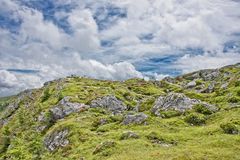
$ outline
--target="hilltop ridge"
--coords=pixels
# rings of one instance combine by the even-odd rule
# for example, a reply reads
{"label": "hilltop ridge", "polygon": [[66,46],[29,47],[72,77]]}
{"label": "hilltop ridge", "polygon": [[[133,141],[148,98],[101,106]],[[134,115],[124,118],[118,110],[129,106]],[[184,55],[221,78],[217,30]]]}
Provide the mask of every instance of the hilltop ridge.
{"label": "hilltop ridge", "polygon": [[100,159],[122,159],[126,160],[139,159],[147,159],[151,160],[164,159],[240,159],[240,150],[239,146],[240,138],[240,63],[216,69],[210,69],[198,71],[175,77],[167,77],[160,81],[146,81],[142,79],[131,79],[124,81],[99,80],[73,76],[48,82],[41,88],[24,91],[15,96],[0,99],[0,159],[69,159],[77,160]]}

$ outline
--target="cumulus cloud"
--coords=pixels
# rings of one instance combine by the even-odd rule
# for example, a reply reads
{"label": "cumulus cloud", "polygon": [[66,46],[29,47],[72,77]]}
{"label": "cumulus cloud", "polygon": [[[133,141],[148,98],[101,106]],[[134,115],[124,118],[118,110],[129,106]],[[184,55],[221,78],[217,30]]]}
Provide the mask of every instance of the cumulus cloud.
{"label": "cumulus cloud", "polygon": [[[95,78],[121,80],[134,77],[145,78],[146,80],[146,75],[157,79],[161,79],[167,75],[161,73],[161,66],[156,67],[160,70],[158,73],[147,71],[149,73],[140,73],[133,64],[139,61],[154,57],[160,57],[168,55],[181,57],[175,62],[171,64],[173,68],[178,69],[184,72],[205,68],[214,68],[239,61],[239,49],[223,52],[227,42],[239,42],[240,24],[239,18],[240,14],[240,3],[236,1],[210,0],[141,0],[137,1],[131,0],[102,0],[98,1],[92,0],[62,0],[50,1],[54,6],[52,14],[34,5],[26,5],[22,2],[27,2],[31,3],[31,1],[2,0],[0,3],[0,14],[5,18],[0,24],[0,67],[1,71],[0,84],[0,95],[7,93],[15,93],[23,89],[37,87],[41,86],[43,82],[68,75],[73,74]],[[31,74],[12,72],[6,70],[10,68],[25,69],[31,69],[38,70],[38,73]],[[184,53],[183,50],[190,49],[202,49],[202,54],[189,53]]]}

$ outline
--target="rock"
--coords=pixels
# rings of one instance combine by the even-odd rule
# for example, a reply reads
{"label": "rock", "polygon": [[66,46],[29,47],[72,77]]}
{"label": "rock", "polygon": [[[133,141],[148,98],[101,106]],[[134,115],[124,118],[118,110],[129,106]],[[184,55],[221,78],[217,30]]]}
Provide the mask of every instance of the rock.
{"label": "rock", "polygon": [[177,81],[173,78],[168,76],[168,77],[163,78],[163,81],[165,81],[169,83],[175,83]]}
{"label": "rock", "polygon": [[216,83],[212,83],[210,84],[209,84],[207,88],[202,91],[201,93],[210,93],[214,92],[215,84]]}
{"label": "rock", "polygon": [[61,119],[62,119],[67,116],[73,113],[79,112],[85,110],[89,108],[87,105],[79,103],[75,103],[69,102],[70,97],[65,97],[58,103],[59,104],[50,109],[50,111],[52,115],[53,120],[55,121]]}
{"label": "rock", "polygon": [[97,145],[93,152],[93,154],[97,154],[109,148],[115,147],[116,146],[116,142],[112,141],[107,141],[103,142],[101,144]]}
{"label": "rock", "polygon": [[192,107],[196,104],[200,103],[200,100],[193,99],[189,99],[191,98],[185,96],[184,94],[180,93],[170,93],[166,96],[161,96],[156,100],[154,105],[152,109],[152,113],[158,116],[160,116],[159,110],[174,110],[182,112],[186,111],[184,110],[192,109]]}
{"label": "rock", "polygon": [[120,114],[124,111],[127,110],[127,107],[119,100],[114,96],[110,95],[111,96],[107,96],[100,98],[97,99],[92,101],[90,105],[91,108],[95,108],[100,107],[106,109],[114,114]]}
{"label": "rock", "polygon": [[227,89],[227,88],[229,84],[230,83],[225,82],[227,83],[222,84],[220,88],[223,89]]}
{"label": "rock", "polygon": [[125,125],[134,124],[143,124],[146,120],[148,117],[146,114],[142,113],[139,113],[135,114],[129,114],[125,116],[123,122],[121,122]]}
{"label": "rock", "polygon": [[132,139],[138,139],[139,137],[139,135],[138,135],[132,131],[126,131],[128,132],[124,132],[121,136],[120,138],[121,140]]}
{"label": "rock", "polygon": [[12,118],[12,117],[17,110],[18,110],[19,106],[19,104],[18,104],[19,102],[15,102],[17,103],[13,103],[9,104],[1,115],[0,120],[0,126],[6,125]]}
{"label": "rock", "polygon": [[185,87],[188,88],[192,88],[196,86],[196,82],[194,81],[189,82]]}
{"label": "rock", "polygon": [[204,70],[200,71],[200,75],[202,79],[203,77],[203,80],[207,81],[211,81],[218,77],[220,75],[220,71],[217,69],[213,69],[215,70],[207,69],[209,70]]}
{"label": "rock", "polygon": [[66,139],[69,131],[66,129],[60,131],[56,131],[51,134],[46,136],[44,140],[45,147],[50,151],[53,151],[60,147],[64,147],[69,144],[69,140]]}

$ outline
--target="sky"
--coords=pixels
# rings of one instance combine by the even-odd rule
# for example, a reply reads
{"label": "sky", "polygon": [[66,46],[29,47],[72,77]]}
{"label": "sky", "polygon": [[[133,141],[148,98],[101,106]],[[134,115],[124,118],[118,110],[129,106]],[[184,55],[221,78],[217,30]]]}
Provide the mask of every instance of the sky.
{"label": "sky", "polygon": [[121,80],[132,78],[152,78],[159,80],[166,76],[174,76],[202,69],[219,67],[240,62],[240,0],[97,0],[0,0],[0,96],[6,96],[14,94],[26,89],[40,87],[47,81],[72,75],[84,76],[98,79]]}

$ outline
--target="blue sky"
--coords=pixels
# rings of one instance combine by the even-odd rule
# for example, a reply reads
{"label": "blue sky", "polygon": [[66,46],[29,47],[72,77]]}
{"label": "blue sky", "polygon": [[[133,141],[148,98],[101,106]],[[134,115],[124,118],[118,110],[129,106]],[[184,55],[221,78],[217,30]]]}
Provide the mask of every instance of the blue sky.
{"label": "blue sky", "polygon": [[135,77],[142,78],[154,78],[158,80],[166,76],[173,76],[205,68],[215,68],[239,62],[240,58],[240,2],[229,0],[148,0],[138,0],[138,4],[133,0],[101,0],[97,1],[91,0],[1,0],[0,7],[0,96],[14,94],[24,89],[39,87],[46,81],[67,76],[73,74],[95,78],[103,79],[122,80]]}

